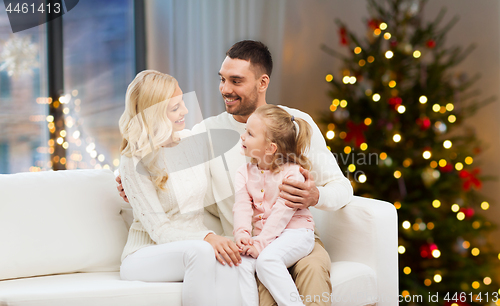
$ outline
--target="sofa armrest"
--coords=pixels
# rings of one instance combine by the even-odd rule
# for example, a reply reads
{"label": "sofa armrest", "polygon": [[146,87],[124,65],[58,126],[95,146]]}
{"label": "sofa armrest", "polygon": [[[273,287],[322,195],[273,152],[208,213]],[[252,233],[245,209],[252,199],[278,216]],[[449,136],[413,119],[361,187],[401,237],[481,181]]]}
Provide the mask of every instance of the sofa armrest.
{"label": "sofa armrest", "polygon": [[395,207],[387,202],[355,196],[351,202],[338,211],[330,212],[312,209],[316,225],[316,229],[331,258],[332,262],[343,261],[352,261],[366,264],[374,270],[377,276],[379,305],[396,305],[398,294],[398,230],[397,215]]}

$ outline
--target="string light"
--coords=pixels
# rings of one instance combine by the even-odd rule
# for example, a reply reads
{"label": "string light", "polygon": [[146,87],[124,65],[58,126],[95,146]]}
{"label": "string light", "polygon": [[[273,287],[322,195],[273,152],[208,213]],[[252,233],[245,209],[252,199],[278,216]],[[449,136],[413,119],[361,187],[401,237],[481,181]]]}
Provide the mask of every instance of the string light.
{"label": "string light", "polygon": [[358,180],[360,183],[364,183],[366,182],[367,178],[365,174],[361,174],[358,178]]}
{"label": "string light", "polygon": [[432,251],[432,256],[435,258],[439,258],[441,256],[441,252],[437,249],[436,249]]}
{"label": "string light", "polygon": [[400,105],[397,110],[399,112],[397,113],[403,114],[406,110],[405,106],[401,105]]}
{"label": "string light", "polygon": [[367,150],[368,146],[366,143],[362,143],[360,146],[360,149],[363,151]]}
{"label": "string light", "polygon": [[426,279],[425,278],[424,283],[426,286],[430,286],[432,282],[430,279]]}
{"label": "string light", "polygon": [[396,209],[400,209],[401,207],[401,203],[398,201],[397,200],[394,204],[394,205]]}
{"label": "string light", "polygon": [[404,254],[406,250],[404,246],[400,245],[398,248],[399,255],[400,254]]}
{"label": "string light", "polygon": [[329,130],[326,134],[327,139],[328,139],[330,140],[334,138],[335,134],[335,132],[331,130]]}
{"label": "string light", "polygon": [[466,241],[465,240],[462,244],[462,246],[464,249],[468,249],[470,246],[470,242]]}
{"label": "string light", "polygon": [[426,96],[425,95],[421,95],[423,96],[420,96],[419,101],[421,104],[425,104],[428,100]]}
{"label": "string light", "polygon": [[401,176],[402,175],[400,171],[396,170],[394,173],[394,177],[397,179],[399,179]]}
{"label": "string light", "polygon": [[380,94],[376,93],[372,96],[373,101],[377,102],[379,101],[381,97]]}
{"label": "string light", "polygon": [[364,59],[360,59],[362,60],[359,60],[358,65],[362,67],[366,65],[366,61]]}
{"label": "string light", "polygon": [[423,158],[425,159],[429,159],[432,155],[430,151],[427,150],[423,152]]}
{"label": "string light", "polygon": [[474,281],[472,284],[472,286],[474,289],[478,289],[480,287],[480,283],[478,281]]}
{"label": "string light", "polygon": [[463,168],[463,164],[461,162],[457,162],[455,165],[455,169],[458,171],[462,170]]}
{"label": "string light", "polygon": [[490,285],[492,281],[490,277],[486,277],[483,279],[483,283],[486,285]]}
{"label": "string light", "polygon": [[409,221],[405,221],[402,223],[402,227],[407,230],[408,229],[411,227],[411,223]]}
{"label": "string light", "polygon": [[403,272],[407,275],[409,275],[411,272],[411,268],[407,266],[403,269]]}
{"label": "string light", "polygon": [[393,141],[397,143],[401,141],[401,135],[399,134],[395,134],[393,137]]}
{"label": "string light", "polygon": [[471,254],[474,256],[478,256],[480,254],[480,250],[478,248],[474,248],[471,250]]}
{"label": "string light", "polygon": [[438,104],[434,104],[432,108],[433,111],[435,112],[439,112],[441,108],[442,107]]}
{"label": "string light", "polygon": [[325,79],[327,82],[331,82],[333,79],[333,75],[329,74],[327,75],[326,75]]}
{"label": "string light", "polygon": [[452,147],[452,142],[449,140],[447,140],[443,142],[443,144],[444,148],[448,149]]}
{"label": "string light", "polygon": [[465,163],[468,165],[471,165],[473,162],[473,158],[469,156],[470,157],[466,157],[465,159]]}
{"label": "string light", "polygon": [[391,38],[391,34],[387,32],[384,34],[384,39],[389,40]]}
{"label": "string light", "polygon": [[354,164],[350,164],[348,167],[348,171],[352,172],[351,173],[355,171],[356,170],[356,166]]}
{"label": "string light", "polygon": [[481,208],[484,210],[488,210],[490,205],[489,204],[489,203],[485,201],[481,203]]}
{"label": "string light", "polygon": [[390,50],[389,50],[385,53],[385,57],[388,59],[391,59],[393,57],[394,53]]}
{"label": "string light", "polygon": [[361,53],[362,51],[363,50],[359,47],[357,47],[354,49],[354,53],[357,54]]}
{"label": "string light", "polygon": [[390,88],[394,88],[396,85],[396,81],[392,80],[391,80],[388,85],[389,85]]}
{"label": "string light", "polygon": [[413,53],[414,58],[419,58],[421,56],[421,52],[419,50],[415,50]]}
{"label": "string light", "polygon": [[456,217],[457,217],[457,219],[461,221],[464,220],[465,216],[466,215],[462,212],[459,212]]}
{"label": "string light", "polygon": [[387,154],[384,152],[383,151],[380,155],[380,159],[383,160],[385,160],[387,158]]}
{"label": "string light", "polygon": [[435,282],[438,283],[442,281],[442,276],[439,274],[435,274],[433,279],[434,279]]}
{"label": "string light", "polygon": [[457,204],[453,204],[451,207],[451,210],[454,212],[458,212],[460,208],[461,207]]}
{"label": "string light", "polygon": [[347,105],[348,104],[346,100],[341,100],[340,102],[340,106],[343,108],[345,108]]}
{"label": "string light", "polygon": [[448,117],[448,121],[451,123],[454,123],[456,120],[456,116],[455,115],[451,115]]}
{"label": "string light", "polygon": [[337,106],[339,106],[340,101],[338,100],[340,99],[335,99],[332,101],[332,105]]}
{"label": "string light", "polygon": [[436,199],[432,202],[432,206],[435,208],[439,208],[441,206],[441,202],[438,200]]}
{"label": "string light", "polygon": [[454,107],[455,106],[451,103],[448,103],[446,106],[446,110],[449,111],[453,111]]}
{"label": "string light", "polygon": [[386,30],[387,28],[387,24],[383,22],[383,23],[380,24],[379,27],[381,30]]}
{"label": "string light", "polygon": [[369,56],[367,59],[368,63],[370,63],[374,62],[375,58],[373,56]]}

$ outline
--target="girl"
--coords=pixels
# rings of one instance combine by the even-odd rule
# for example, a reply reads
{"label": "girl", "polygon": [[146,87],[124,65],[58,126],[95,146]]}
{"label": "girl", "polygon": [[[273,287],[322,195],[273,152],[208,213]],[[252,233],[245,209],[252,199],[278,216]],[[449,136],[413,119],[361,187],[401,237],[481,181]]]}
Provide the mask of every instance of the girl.
{"label": "girl", "polygon": [[[134,219],[129,231],[128,239],[122,255],[120,274],[122,279],[157,282],[174,282],[183,281],[182,294],[182,305],[239,305],[238,271],[217,263],[213,248],[205,239],[212,234],[203,224],[203,203],[207,185],[204,165],[194,165],[181,171],[172,171],[180,163],[188,165],[198,153],[200,146],[189,146],[184,139],[191,134],[185,128],[184,117],[188,112],[182,99],[182,92],[174,78],[153,70],[147,70],[139,73],[129,86],[126,95],[125,110],[119,121],[120,130],[122,137],[120,170],[123,186],[133,210]],[[224,290],[232,290],[230,295]]]}
{"label": "girl", "polygon": [[235,204],[233,208],[234,220],[234,235],[236,243],[243,255],[239,268],[240,276],[240,287],[244,305],[259,306],[259,301],[255,273],[274,298],[278,305],[305,305],[299,300],[290,298],[299,296],[295,285],[287,269],[312,251],[314,244],[314,222],[309,209],[293,209],[286,206],[284,199],[279,196],[279,186],[285,178],[304,182],[304,178],[299,170],[301,166],[309,170],[310,162],[305,156],[311,137],[311,127],[305,120],[295,118],[276,105],[266,105],[258,108],[248,119],[245,133],[241,135],[242,150],[245,155],[251,158],[251,162],[238,169],[235,178]]}

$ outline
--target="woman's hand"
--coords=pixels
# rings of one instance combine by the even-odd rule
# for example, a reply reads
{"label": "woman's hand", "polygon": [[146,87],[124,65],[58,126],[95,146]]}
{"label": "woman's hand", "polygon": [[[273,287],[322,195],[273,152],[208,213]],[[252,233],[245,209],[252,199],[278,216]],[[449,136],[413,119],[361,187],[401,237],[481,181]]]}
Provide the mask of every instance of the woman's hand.
{"label": "woman's hand", "polygon": [[119,185],[118,184],[117,189],[119,193],[119,194],[123,199],[125,202],[129,203],[129,201],[126,195],[123,187],[121,181],[121,177],[122,176],[118,175],[115,180]]}
{"label": "woman's hand", "polygon": [[214,249],[216,258],[220,263],[224,265],[227,263],[231,266],[235,265],[238,266],[241,262],[241,257],[238,248],[234,242],[227,238],[211,233],[204,238],[204,240],[210,243]]}

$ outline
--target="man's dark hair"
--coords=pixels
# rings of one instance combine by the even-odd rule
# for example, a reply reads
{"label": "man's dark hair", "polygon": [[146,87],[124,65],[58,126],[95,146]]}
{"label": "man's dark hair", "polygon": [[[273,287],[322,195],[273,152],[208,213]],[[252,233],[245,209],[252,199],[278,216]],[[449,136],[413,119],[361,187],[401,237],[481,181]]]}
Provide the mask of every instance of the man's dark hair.
{"label": "man's dark hair", "polygon": [[227,56],[232,59],[239,59],[247,61],[250,61],[251,64],[263,70],[263,73],[267,74],[270,78],[273,66],[272,57],[270,52],[267,46],[261,42],[257,41],[249,40],[244,40],[234,44],[226,53],[226,57]]}

